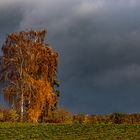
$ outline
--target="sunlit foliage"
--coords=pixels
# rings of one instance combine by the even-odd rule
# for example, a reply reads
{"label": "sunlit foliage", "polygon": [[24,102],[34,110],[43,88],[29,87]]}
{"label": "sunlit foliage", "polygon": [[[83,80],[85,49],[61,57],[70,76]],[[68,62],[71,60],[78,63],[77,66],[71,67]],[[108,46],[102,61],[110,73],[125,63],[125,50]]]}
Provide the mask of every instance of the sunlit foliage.
{"label": "sunlit foliage", "polygon": [[6,102],[7,101],[16,109],[19,114],[20,112],[21,122],[23,119],[27,119],[32,122],[38,121],[39,117],[47,119],[47,116],[51,115],[51,112],[54,105],[56,105],[57,100],[57,96],[55,88],[57,67],[58,55],[49,45],[44,43],[44,40],[46,32],[44,29],[40,31],[31,31],[27,32],[21,31],[23,32],[12,33],[8,34],[7,38],[2,47],[3,55],[0,59],[0,80],[5,82],[5,87],[3,91]]}

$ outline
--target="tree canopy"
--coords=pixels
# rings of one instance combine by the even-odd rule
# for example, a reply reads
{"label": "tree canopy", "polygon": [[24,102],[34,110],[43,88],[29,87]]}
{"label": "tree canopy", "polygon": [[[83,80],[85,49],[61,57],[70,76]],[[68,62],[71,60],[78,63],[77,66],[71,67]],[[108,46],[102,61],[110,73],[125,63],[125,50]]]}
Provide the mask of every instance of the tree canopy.
{"label": "tree canopy", "polygon": [[43,118],[47,119],[51,113],[53,109],[57,102],[58,93],[55,88],[55,85],[58,86],[58,83],[56,75],[57,71],[58,54],[47,44],[44,41],[46,30],[36,31],[30,30],[32,31],[25,32],[25,31],[13,33],[9,33],[2,47],[3,56],[0,57],[0,81],[5,83],[5,86],[3,90],[4,97],[6,101],[12,105],[17,111],[21,117],[22,122],[25,118],[32,122],[36,122],[39,118]]}

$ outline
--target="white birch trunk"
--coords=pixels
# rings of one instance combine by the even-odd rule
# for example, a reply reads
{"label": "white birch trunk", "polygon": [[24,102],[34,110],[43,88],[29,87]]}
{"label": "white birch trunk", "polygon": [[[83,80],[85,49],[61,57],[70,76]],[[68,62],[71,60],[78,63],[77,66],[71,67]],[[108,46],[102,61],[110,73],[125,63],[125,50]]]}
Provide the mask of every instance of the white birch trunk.
{"label": "white birch trunk", "polygon": [[23,122],[23,117],[24,109],[24,105],[23,102],[24,104],[23,93],[21,93],[21,94],[21,122]]}
{"label": "white birch trunk", "polygon": [[[24,97],[23,86],[21,83],[20,87],[21,95],[21,106],[20,110],[21,116],[21,122],[23,122],[24,110]],[[24,60],[23,55],[20,47],[19,49],[19,53],[21,57],[20,71],[20,78],[22,78],[23,74],[23,70],[22,72]]]}

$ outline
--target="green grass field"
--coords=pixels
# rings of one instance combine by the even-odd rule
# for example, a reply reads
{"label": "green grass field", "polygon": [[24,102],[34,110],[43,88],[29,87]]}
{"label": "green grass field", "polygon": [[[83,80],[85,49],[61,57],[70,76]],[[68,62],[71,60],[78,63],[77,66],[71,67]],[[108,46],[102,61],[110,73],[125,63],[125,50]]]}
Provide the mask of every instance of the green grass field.
{"label": "green grass field", "polygon": [[140,140],[140,125],[112,125],[114,124],[106,125],[102,124],[96,125],[76,124],[36,124],[22,123],[24,124],[18,123],[0,123],[0,140],[23,140],[21,139],[28,140]]}

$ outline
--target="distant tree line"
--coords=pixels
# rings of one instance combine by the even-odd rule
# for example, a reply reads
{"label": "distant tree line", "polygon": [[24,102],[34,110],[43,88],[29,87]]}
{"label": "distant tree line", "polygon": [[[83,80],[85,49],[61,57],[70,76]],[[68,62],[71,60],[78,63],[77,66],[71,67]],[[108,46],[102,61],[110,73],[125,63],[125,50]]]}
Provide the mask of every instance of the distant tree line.
{"label": "distant tree line", "polygon": [[[82,114],[72,115],[68,110],[60,108],[58,108],[51,113],[53,114],[46,119],[48,120],[44,120],[38,119],[38,122],[43,122],[61,124],[76,124],[74,123],[83,124],[140,124],[140,115],[139,113],[127,114],[115,112],[110,114],[102,115],[90,115]],[[8,109],[0,108],[0,122],[19,122],[20,120],[20,116],[16,111],[12,109]]]}

